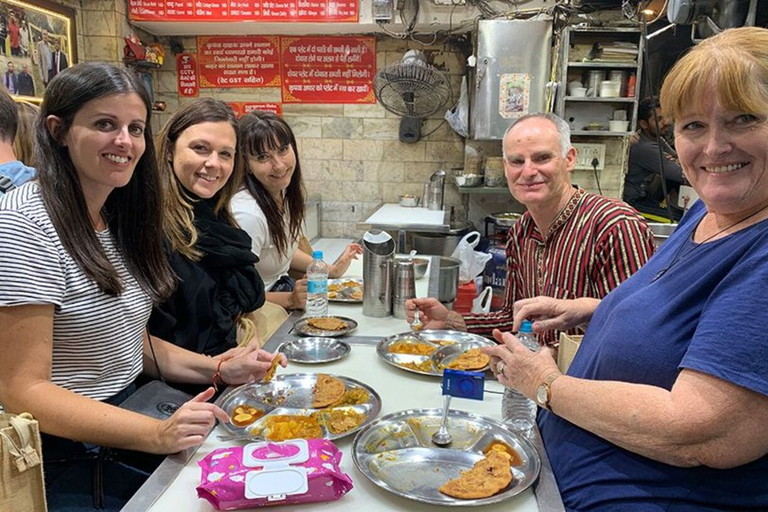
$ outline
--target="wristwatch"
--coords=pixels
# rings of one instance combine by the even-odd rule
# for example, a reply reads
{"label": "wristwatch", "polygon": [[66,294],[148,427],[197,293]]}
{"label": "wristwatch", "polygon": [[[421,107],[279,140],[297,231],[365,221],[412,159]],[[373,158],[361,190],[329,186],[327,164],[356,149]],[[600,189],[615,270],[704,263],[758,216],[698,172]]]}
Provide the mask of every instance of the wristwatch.
{"label": "wristwatch", "polygon": [[536,393],[536,400],[538,404],[543,408],[549,410],[549,403],[551,399],[551,384],[559,377],[563,375],[559,371],[552,373],[545,379],[543,383],[538,386]]}

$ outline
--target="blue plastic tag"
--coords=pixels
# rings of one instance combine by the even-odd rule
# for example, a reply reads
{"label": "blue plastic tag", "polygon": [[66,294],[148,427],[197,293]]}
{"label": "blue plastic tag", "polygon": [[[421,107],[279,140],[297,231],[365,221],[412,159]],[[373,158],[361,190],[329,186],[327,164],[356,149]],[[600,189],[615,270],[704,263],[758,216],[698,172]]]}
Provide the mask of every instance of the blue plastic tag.
{"label": "blue plastic tag", "polygon": [[463,398],[478,400],[483,400],[484,394],[484,382],[485,374],[482,372],[472,372],[457,370],[446,369],[443,371],[442,392],[443,395],[451,395],[452,397]]}

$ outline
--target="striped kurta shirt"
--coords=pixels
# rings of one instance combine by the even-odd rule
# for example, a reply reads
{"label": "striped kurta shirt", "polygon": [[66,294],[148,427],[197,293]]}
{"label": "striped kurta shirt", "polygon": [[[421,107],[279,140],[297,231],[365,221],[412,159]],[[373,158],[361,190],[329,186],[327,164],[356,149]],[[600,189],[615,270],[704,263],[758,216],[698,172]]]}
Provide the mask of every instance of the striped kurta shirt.
{"label": "striped kurta shirt", "polygon": [[[515,301],[541,295],[562,299],[572,299],[584,297],[602,298],[640,268],[648,260],[655,250],[653,234],[644,219],[633,209],[622,201],[588,193],[579,188],[551,225],[548,233],[545,237],[535,224],[529,212],[525,213],[517,224],[510,230],[506,247],[506,260],[507,274],[504,303],[501,310],[488,314],[471,314],[463,316],[469,332],[490,336],[493,328],[511,332],[513,323],[513,305]],[[541,341],[551,344],[559,339],[559,331],[549,331],[541,335]],[[575,328],[570,334],[578,333]]]}

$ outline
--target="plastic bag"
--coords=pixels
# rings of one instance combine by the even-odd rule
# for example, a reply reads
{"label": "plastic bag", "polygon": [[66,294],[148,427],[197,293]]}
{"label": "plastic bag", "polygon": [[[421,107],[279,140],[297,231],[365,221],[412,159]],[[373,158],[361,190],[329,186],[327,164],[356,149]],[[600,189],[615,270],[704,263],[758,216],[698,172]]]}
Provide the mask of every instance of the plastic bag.
{"label": "plastic bag", "polygon": [[467,138],[469,134],[468,129],[469,122],[468,121],[469,105],[467,83],[467,79],[465,75],[462,79],[460,91],[460,96],[456,106],[445,113],[445,118],[453,129],[462,137]]}
{"label": "plastic bag", "polygon": [[459,283],[465,283],[470,282],[484,270],[486,264],[492,257],[490,254],[474,251],[480,239],[480,234],[476,231],[472,231],[463,237],[450,257],[457,258],[460,262],[459,275]]}
{"label": "plastic bag", "polygon": [[471,312],[474,314],[486,314],[490,312],[491,305],[493,296],[493,290],[491,286],[487,286],[473,301]]}

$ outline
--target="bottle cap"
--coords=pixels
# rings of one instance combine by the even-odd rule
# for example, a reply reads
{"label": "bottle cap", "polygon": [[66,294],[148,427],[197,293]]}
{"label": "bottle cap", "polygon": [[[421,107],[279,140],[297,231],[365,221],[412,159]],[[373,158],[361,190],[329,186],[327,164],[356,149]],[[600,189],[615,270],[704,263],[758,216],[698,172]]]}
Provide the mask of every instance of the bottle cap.
{"label": "bottle cap", "polygon": [[312,253],[313,259],[323,259],[323,252],[321,251],[313,251],[313,255]]}
{"label": "bottle cap", "polygon": [[532,333],[532,322],[528,320],[523,320],[520,327],[519,332],[522,333]]}

